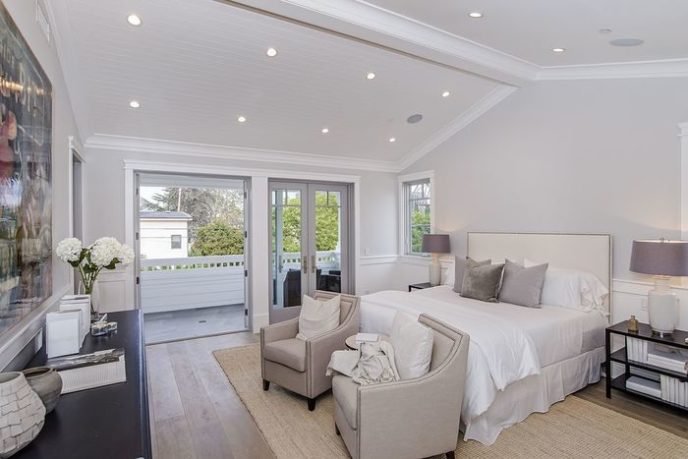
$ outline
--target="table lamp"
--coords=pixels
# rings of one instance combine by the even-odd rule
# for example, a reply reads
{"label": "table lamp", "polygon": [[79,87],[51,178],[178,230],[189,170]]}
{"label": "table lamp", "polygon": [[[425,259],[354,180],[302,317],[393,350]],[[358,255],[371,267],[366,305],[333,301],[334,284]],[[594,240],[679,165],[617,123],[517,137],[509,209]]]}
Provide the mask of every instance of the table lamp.
{"label": "table lamp", "polygon": [[675,241],[662,239],[660,240],[637,240],[633,241],[630,267],[630,271],[640,273],[653,275],[655,280],[654,288],[648,292],[648,311],[650,323],[653,333],[662,336],[671,335],[676,327],[679,315],[678,304],[678,299],[670,286],[670,278],[677,276],[688,276],[688,241]]}
{"label": "table lamp", "polygon": [[445,234],[424,234],[422,241],[422,252],[432,254],[432,260],[429,269],[429,280],[431,285],[435,286],[440,284],[441,276],[441,266],[439,260],[439,254],[450,252],[450,243],[449,236]]}

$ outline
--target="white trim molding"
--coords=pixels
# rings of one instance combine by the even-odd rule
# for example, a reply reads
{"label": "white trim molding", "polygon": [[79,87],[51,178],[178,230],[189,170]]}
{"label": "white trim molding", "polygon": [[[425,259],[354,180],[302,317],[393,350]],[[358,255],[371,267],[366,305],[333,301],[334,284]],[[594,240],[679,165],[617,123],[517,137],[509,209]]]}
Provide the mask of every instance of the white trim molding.
{"label": "white trim molding", "polygon": [[101,134],[95,134],[88,138],[85,144],[87,148],[153,154],[224,159],[287,164],[384,172],[399,172],[397,162],[348,157],[321,155],[296,152],[196,143],[157,139]]}
{"label": "white trim molding", "polygon": [[680,158],[681,170],[681,238],[684,240],[688,240],[688,122],[678,124],[681,147]]}
{"label": "white trim molding", "polygon": [[595,64],[549,67],[542,67],[538,73],[537,80],[576,80],[634,78],[661,78],[684,77],[688,76],[688,59],[673,59],[669,60],[660,60]]}
{"label": "white trim molding", "polygon": [[412,255],[406,254],[406,226],[405,215],[406,201],[403,188],[405,183],[420,180],[428,179],[430,186],[430,203],[431,225],[431,231],[434,231],[435,227],[436,201],[435,197],[434,174],[434,170],[427,170],[398,176],[398,216],[397,220],[398,224],[398,253],[400,257],[416,258],[422,260],[428,257],[417,255]]}

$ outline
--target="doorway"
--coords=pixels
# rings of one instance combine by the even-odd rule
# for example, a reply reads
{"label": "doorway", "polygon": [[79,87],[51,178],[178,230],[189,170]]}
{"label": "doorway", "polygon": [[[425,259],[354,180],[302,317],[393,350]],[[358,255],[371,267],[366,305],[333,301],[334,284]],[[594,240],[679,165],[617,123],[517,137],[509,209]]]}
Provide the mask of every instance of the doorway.
{"label": "doorway", "polygon": [[138,213],[137,217],[136,242],[138,255],[137,298],[144,315],[144,329],[147,344],[179,340],[246,330],[249,328],[249,302],[247,298],[248,269],[247,264],[248,231],[246,214],[248,195],[248,179],[148,173],[137,175]]}
{"label": "doorway", "polygon": [[[70,165],[71,189],[70,216],[71,236],[84,242],[83,217],[83,160],[80,154],[72,144],[72,139],[70,139]],[[73,274],[72,269],[73,285],[73,291],[77,293],[82,291],[82,287],[80,277]]]}
{"label": "doorway", "polygon": [[271,256],[271,295],[270,322],[274,323],[296,317],[299,313],[303,294],[312,295],[315,289],[349,294],[353,288],[353,273],[351,225],[351,185],[310,182],[292,182],[270,181]]}

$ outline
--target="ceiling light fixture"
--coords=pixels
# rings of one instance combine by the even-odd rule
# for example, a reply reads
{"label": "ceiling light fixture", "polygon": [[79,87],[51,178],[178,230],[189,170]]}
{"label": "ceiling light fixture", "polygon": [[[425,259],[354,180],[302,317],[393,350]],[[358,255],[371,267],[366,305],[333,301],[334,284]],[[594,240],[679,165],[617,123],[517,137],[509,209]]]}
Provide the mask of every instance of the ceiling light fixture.
{"label": "ceiling light fixture", "polygon": [[449,97],[451,93],[449,91],[445,91],[442,93],[442,97],[445,98]]}
{"label": "ceiling light fixture", "polygon": [[390,139],[389,137],[389,142],[392,143],[396,142],[396,138],[395,137],[391,137]]}
{"label": "ceiling light fixture", "polygon": [[369,72],[366,76],[366,77],[368,80],[372,80],[376,77],[375,73],[371,72]]}
{"label": "ceiling light fixture", "polygon": [[482,18],[483,16],[482,12],[474,11],[468,14],[469,17],[476,19]]}
{"label": "ceiling light fixture", "polygon": [[247,121],[247,118],[245,116],[241,115],[239,116],[238,116],[237,120],[239,123],[243,123]]}
{"label": "ceiling light fixture", "polygon": [[326,127],[321,130],[322,134],[326,134],[329,133],[329,128]]}
{"label": "ceiling light fixture", "polygon": [[132,100],[129,102],[129,106],[132,108],[138,108],[140,107],[140,103],[136,100]]}
{"label": "ceiling light fixture", "polygon": [[552,52],[557,53],[563,53],[567,50],[564,48],[552,48]]}
{"label": "ceiling light fixture", "polygon": [[127,18],[128,23],[133,26],[139,26],[143,23],[141,19],[138,15],[134,14],[130,14]]}
{"label": "ceiling light fixture", "polygon": [[274,48],[271,47],[266,50],[266,55],[269,57],[273,57],[277,56],[278,52],[275,48]]}

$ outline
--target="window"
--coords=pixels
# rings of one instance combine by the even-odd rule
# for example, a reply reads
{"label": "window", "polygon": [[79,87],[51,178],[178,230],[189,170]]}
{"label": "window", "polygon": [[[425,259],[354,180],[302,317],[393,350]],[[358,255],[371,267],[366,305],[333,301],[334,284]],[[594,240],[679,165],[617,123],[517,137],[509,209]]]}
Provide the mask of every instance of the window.
{"label": "window", "polygon": [[408,255],[424,255],[422,251],[422,241],[423,235],[431,233],[432,222],[431,217],[431,178],[422,178],[417,180],[405,181],[402,182],[403,210],[404,213],[403,218],[404,226],[403,230],[404,244],[404,253]]}
{"label": "window", "polygon": [[181,249],[182,247],[182,236],[180,235],[171,235],[171,249]]}

